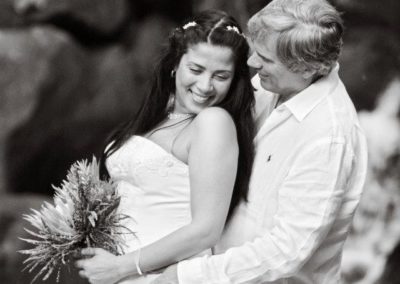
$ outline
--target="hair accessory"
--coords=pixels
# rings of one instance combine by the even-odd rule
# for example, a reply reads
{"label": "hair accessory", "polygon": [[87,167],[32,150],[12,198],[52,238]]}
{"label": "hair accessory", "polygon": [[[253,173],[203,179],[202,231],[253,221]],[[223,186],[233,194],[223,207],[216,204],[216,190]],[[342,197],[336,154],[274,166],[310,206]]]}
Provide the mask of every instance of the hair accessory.
{"label": "hair accessory", "polygon": [[229,31],[233,31],[239,35],[243,37],[245,37],[243,33],[242,34],[236,26],[226,26],[226,29]]}
{"label": "hair accessory", "polygon": [[193,21],[186,23],[182,28],[185,30],[190,27],[193,27],[197,25],[197,23]]}

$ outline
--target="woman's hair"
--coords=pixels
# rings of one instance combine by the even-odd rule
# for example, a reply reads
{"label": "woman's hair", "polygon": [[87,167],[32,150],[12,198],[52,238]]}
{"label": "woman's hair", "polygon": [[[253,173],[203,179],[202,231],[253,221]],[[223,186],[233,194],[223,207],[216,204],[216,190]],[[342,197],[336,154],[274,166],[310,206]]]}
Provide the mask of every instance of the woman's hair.
{"label": "woman's hair", "polygon": [[255,131],[253,119],[254,96],[249,69],[246,63],[249,52],[248,43],[235,19],[224,12],[216,10],[209,10],[200,13],[175,30],[170,34],[168,43],[155,69],[155,73],[152,79],[150,90],[145,99],[139,111],[134,118],[119,129],[109,138],[106,145],[113,142],[102,154],[100,161],[100,177],[105,178],[110,178],[105,165],[105,160],[118,149],[133,135],[142,135],[153,129],[167,117],[169,97],[175,93],[175,80],[170,72],[177,67],[182,57],[190,47],[200,43],[207,43],[218,46],[229,47],[233,51],[234,61],[234,76],[228,92],[224,99],[216,105],[226,110],[232,117],[236,125],[239,150],[238,167],[228,218],[241,200],[247,200],[249,182],[254,156],[253,140]]}
{"label": "woman's hair", "polygon": [[248,23],[248,27],[250,36],[253,40],[265,40],[272,33],[278,33],[277,45],[276,48],[278,57],[286,67],[287,66],[292,72],[316,71],[315,76],[323,76],[329,73],[338,59],[342,45],[343,24],[339,12],[325,0],[274,0],[251,18]]}

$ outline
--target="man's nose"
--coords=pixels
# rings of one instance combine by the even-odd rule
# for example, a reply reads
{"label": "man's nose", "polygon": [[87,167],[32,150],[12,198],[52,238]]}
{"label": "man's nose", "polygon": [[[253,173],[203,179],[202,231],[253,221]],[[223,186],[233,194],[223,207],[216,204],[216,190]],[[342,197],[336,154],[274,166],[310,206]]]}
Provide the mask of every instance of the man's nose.
{"label": "man's nose", "polygon": [[247,64],[248,66],[253,68],[256,69],[261,69],[262,67],[262,65],[259,59],[259,58],[255,52],[253,52],[249,58],[248,57]]}

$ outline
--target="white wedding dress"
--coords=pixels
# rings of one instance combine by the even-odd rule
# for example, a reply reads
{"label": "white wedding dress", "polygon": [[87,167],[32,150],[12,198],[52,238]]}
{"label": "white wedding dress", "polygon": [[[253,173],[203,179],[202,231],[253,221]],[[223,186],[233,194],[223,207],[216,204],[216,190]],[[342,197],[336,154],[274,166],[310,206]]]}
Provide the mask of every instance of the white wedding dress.
{"label": "white wedding dress", "polygon": [[[135,236],[126,236],[128,247],[124,252],[128,253],[156,241],[170,233],[191,222],[190,201],[189,171],[188,166],[154,142],[141,136],[133,136],[119,149],[108,158],[106,165],[111,177],[118,182],[118,191],[121,196],[120,212],[131,217],[126,226],[135,232]],[[153,274],[147,275],[130,279],[119,283],[130,284],[148,283],[159,275]]]}

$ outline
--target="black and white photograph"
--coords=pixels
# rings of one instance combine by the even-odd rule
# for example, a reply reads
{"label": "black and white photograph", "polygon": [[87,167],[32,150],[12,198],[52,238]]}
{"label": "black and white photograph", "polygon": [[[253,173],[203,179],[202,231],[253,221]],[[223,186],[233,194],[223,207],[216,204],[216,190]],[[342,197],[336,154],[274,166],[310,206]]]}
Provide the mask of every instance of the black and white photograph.
{"label": "black and white photograph", "polygon": [[400,284],[400,88],[400,2],[395,0],[79,0],[1,0],[0,5],[0,284]]}

